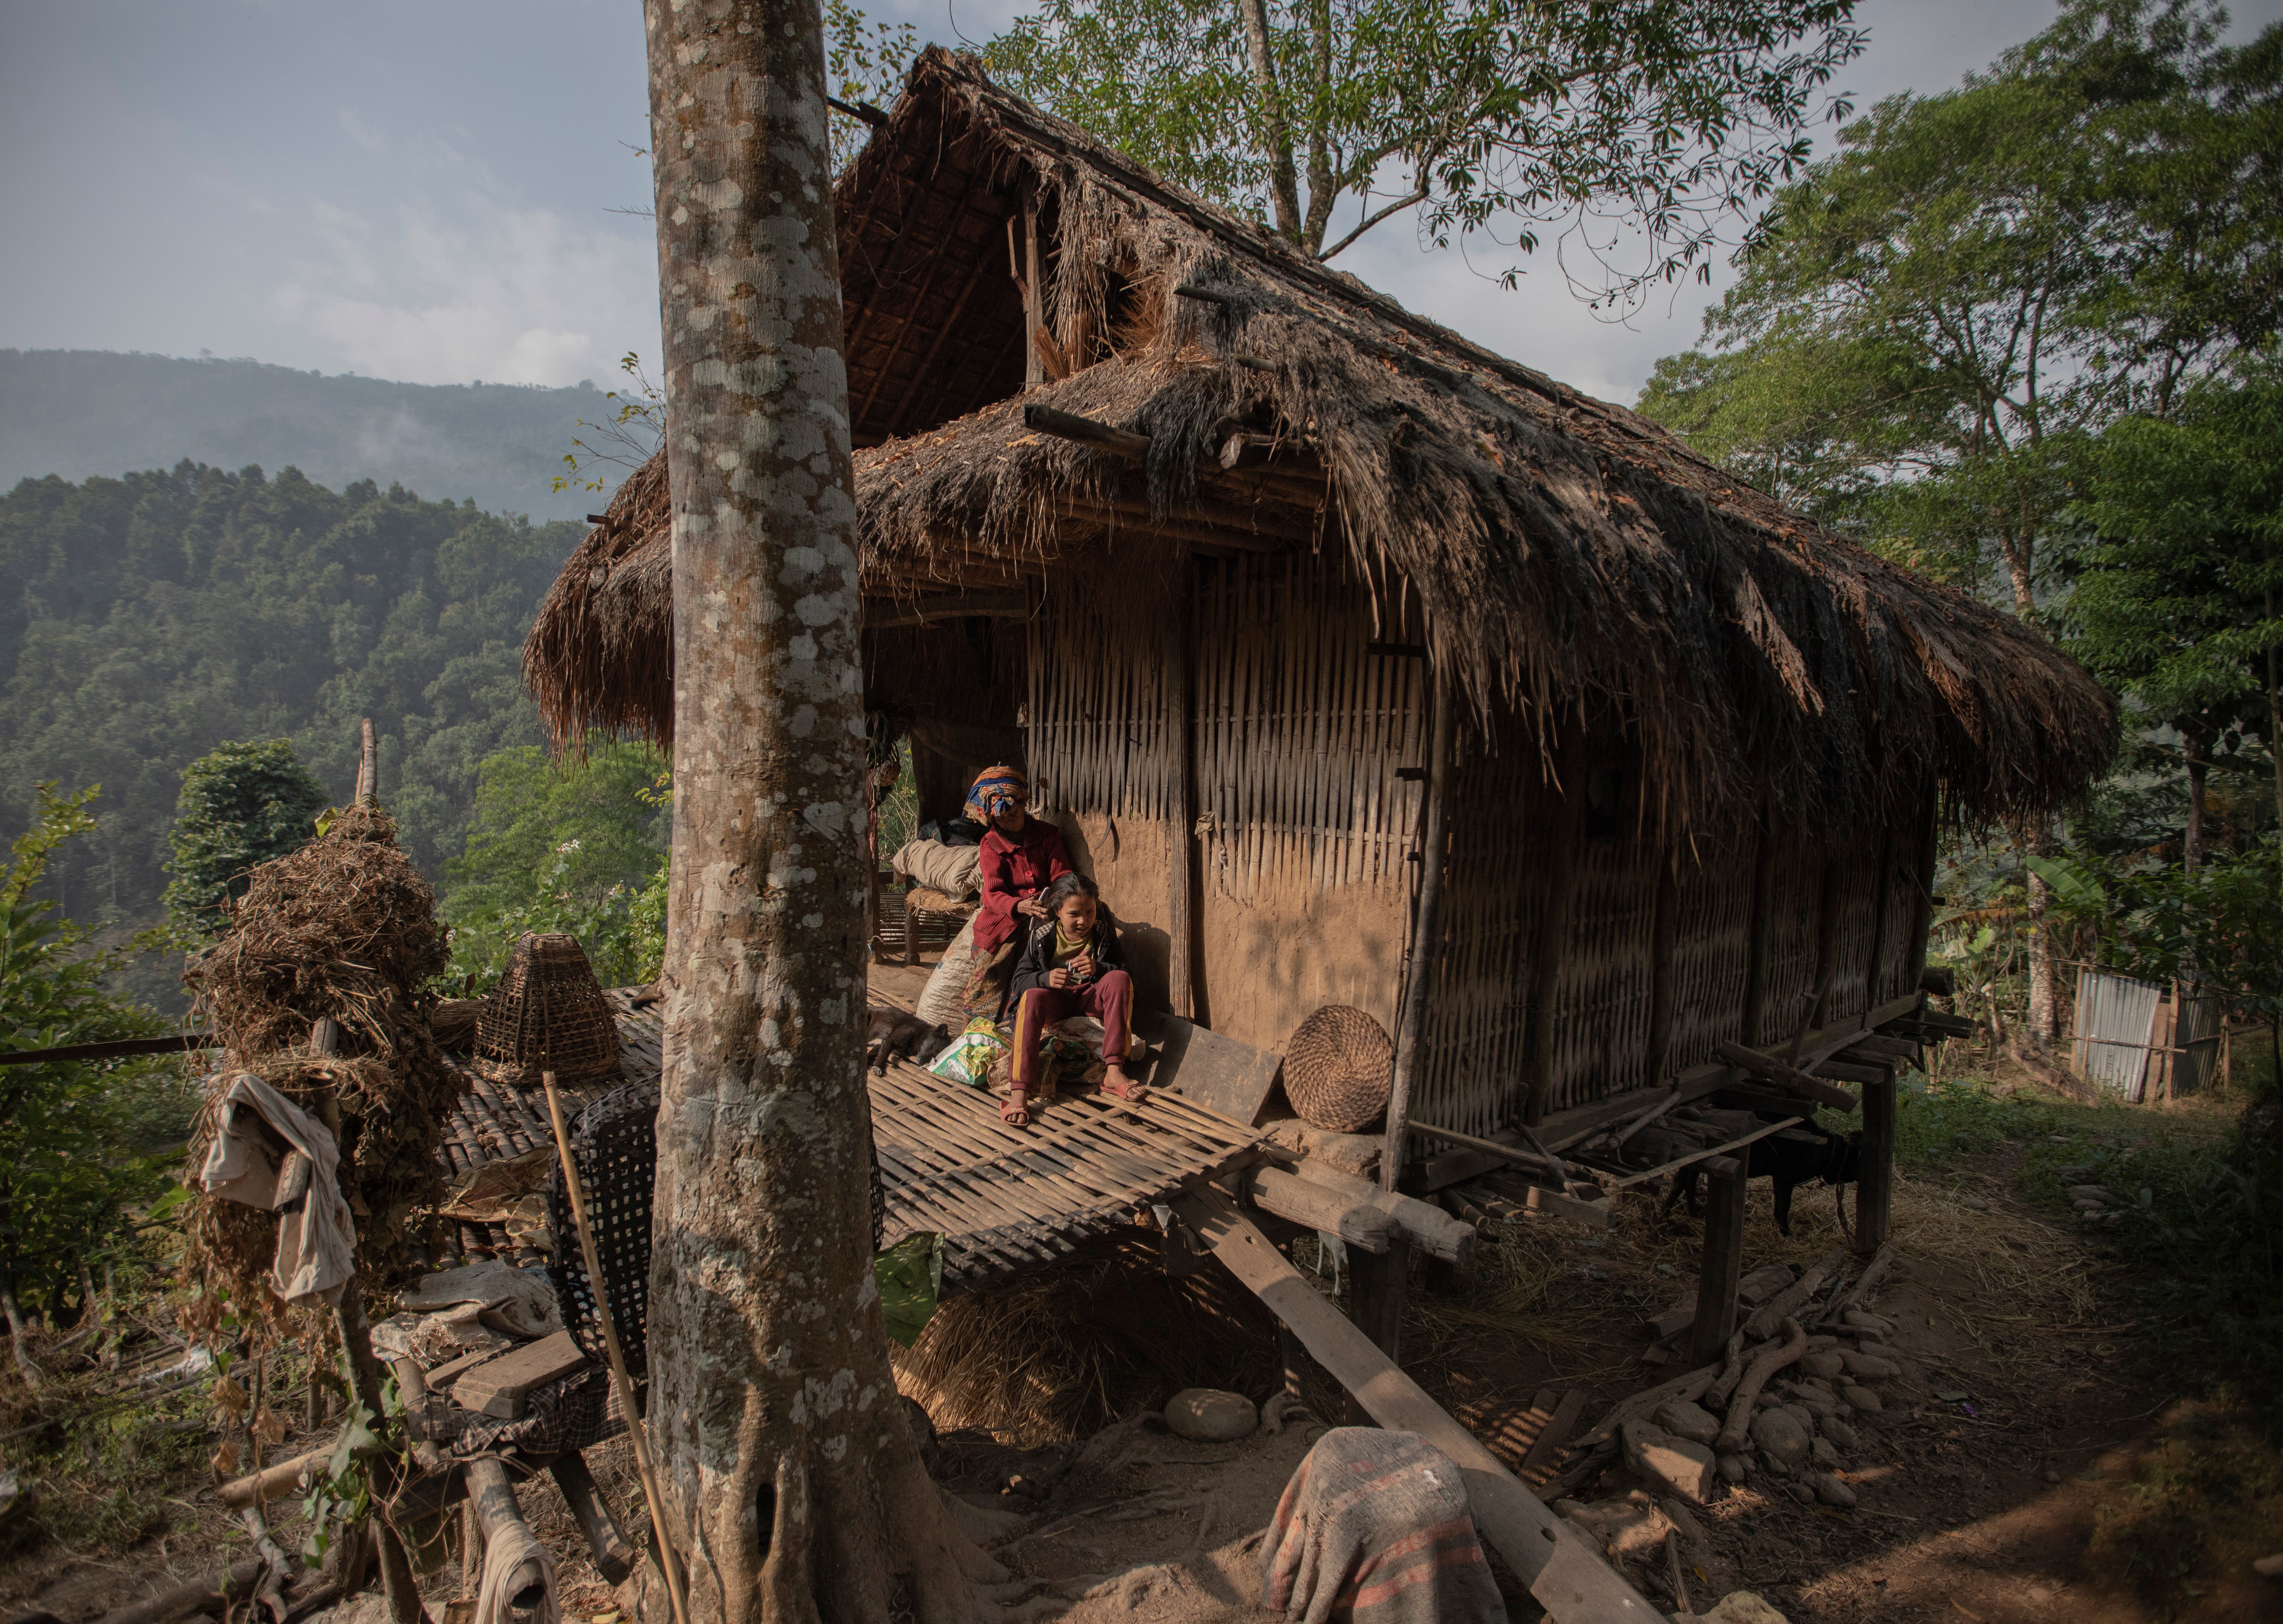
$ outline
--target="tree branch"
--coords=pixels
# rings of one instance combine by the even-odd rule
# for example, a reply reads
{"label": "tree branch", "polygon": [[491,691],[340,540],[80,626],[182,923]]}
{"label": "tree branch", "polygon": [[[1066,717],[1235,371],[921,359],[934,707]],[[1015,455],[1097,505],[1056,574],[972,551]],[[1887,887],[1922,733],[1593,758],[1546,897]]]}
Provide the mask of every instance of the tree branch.
{"label": "tree branch", "polygon": [[1389,216],[1426,200],[1429,193],[1422,188],[1389,205],[1365,219],[1352,230],[1330,247],[1321,252],[1317,256],[1320,261],[1329,261]]}

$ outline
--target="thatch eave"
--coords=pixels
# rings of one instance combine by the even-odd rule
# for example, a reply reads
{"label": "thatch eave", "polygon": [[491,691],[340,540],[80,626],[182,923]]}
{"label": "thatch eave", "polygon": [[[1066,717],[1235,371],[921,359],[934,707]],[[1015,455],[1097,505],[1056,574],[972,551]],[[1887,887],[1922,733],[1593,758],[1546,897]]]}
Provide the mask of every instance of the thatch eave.
{"label": "thatch eave", "polygon": [[[1834,822],[1914,795],[1931,773],[1967,817],[2014,816],[2054,805],[2106,768],[2116,738],[2115,701],[2037,630],[1952,589],[1910,574],[1734,480],[1648,419],[1584,395],[1438,327],[993,87],[970,62],[931,49],[915,66],[905,97],[840,183],[845,262],[889,199],[938,200],[949,264],[920,261],[899,240],[865,259],[852,318],[852,394],[908,414],[930,375],[897,370],[940,349],[915,321],[878,315],[894,274],[960,289],[967,310],[993,251],[945,173],[995,198],[1025,185],[1056,207],[1063,256],[1051,305],[1059,326],[1112,352],[1067,379],[859,449],[855,465],[865,594],[884,600],[1082,579],[1126,546],[1166,548],[1173,537],[1330,550],[1366,579],[1404,582],[1424,602],[1433,651],[1482,714],[1518,713],[1536,733],[1585,712],[1623,719],[1663,807],[1691,821],[1773,801]],[[558,741],[593,727],[670,736],[671,598],[663,466],[656,462],[623,488],[557,582],[526,644],[526,675]],[[1321,468],[1327,497],[1313,506],[1299,486],[1199,480],[1233,423],[1294,438]],[[1023,407],[1041,403],[1149,437],[1146,466],[1025,427]],[[953,397],[988,373],[973,364],[951,377]]]}

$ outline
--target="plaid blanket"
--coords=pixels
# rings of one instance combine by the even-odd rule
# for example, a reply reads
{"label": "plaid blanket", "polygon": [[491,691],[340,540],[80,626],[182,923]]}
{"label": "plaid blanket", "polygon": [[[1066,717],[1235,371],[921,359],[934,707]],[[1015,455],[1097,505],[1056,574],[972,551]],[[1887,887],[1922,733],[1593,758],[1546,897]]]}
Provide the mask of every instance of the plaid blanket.
{"label": "plaid blanket", "polygon": [[1262,1555],[1262,1603],[1297,1624],[1504,1624],[1508,1615],[1484,1557],[1459,1470],[1417,1434],[1360,1427],[1332,1430],[1317,1441],[1284,1490]]}

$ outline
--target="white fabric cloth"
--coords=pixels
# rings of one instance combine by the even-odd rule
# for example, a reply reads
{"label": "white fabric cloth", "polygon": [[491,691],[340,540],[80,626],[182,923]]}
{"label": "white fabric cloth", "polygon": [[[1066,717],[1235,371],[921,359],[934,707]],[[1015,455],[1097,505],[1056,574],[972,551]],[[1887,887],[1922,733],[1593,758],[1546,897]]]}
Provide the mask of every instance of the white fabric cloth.
{"label": "white fabric cloth", "polygon": [[970,917],[944,952],[915,1005],[921,1019],[942,1026],[955,1035],[963,1027],[967,1020],[961,1003],[972,966],[974,919]]}
{"label": "white fabric cloth", "polygon": [[556,1560],[524,1522],[506,1523],[487,1542],[473,1624],[506,1624],[518,1616],[511,1606],[515,1593],[514,1577],[527,1561],[537,1561],[545,1592],[538,1607],[522,1615],[531,1624],[560,1624]]}
{"label": "white fabric cloth", "polygon": [[314,1295],[333,1303],[354,1272],[355,1236],[352,1214],[338,1187],[338,1147],[331,1131],[257,1075],[241,1072],[227,1084],[215,1132],[199,1176],[206,1192],[264,1210],[279,1210],[282,1158],[270,1136],[282,1139],[309,1165],[305,1196],[287,1191],[288,1209],[281,1212],[271,1284],[283,1300],[290,1301]]}
{"label": "white fabric cloth", "polygon": [[979,893],[980,847],[950,847],[933,840],[917,839],[908,842],[890,861],[894,873],[954,897],[964,897]]}
{"label": "white fabric cloth", "polygon": [[564,1329],[553,1286],[545,1270],[518,1269],[495,1259],[425,1275],[400,1299],[400,1308],[417,1313],[447,1312],[453,1320],[471,1317],[487,1328],[525,1340],[548,1336]]}

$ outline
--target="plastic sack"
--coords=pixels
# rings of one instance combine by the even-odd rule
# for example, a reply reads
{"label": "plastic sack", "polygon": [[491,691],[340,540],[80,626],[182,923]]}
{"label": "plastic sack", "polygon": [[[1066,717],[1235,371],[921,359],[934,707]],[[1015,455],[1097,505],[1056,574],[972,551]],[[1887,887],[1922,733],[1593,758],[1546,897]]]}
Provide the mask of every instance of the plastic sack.
{"label": "plastic sack", "polygon": [[988,1087],[993,1061],[1007,1052],[1009,1047],[988,1019],[973,1020],[927,1068],[933,1075],[976,1088]]}

